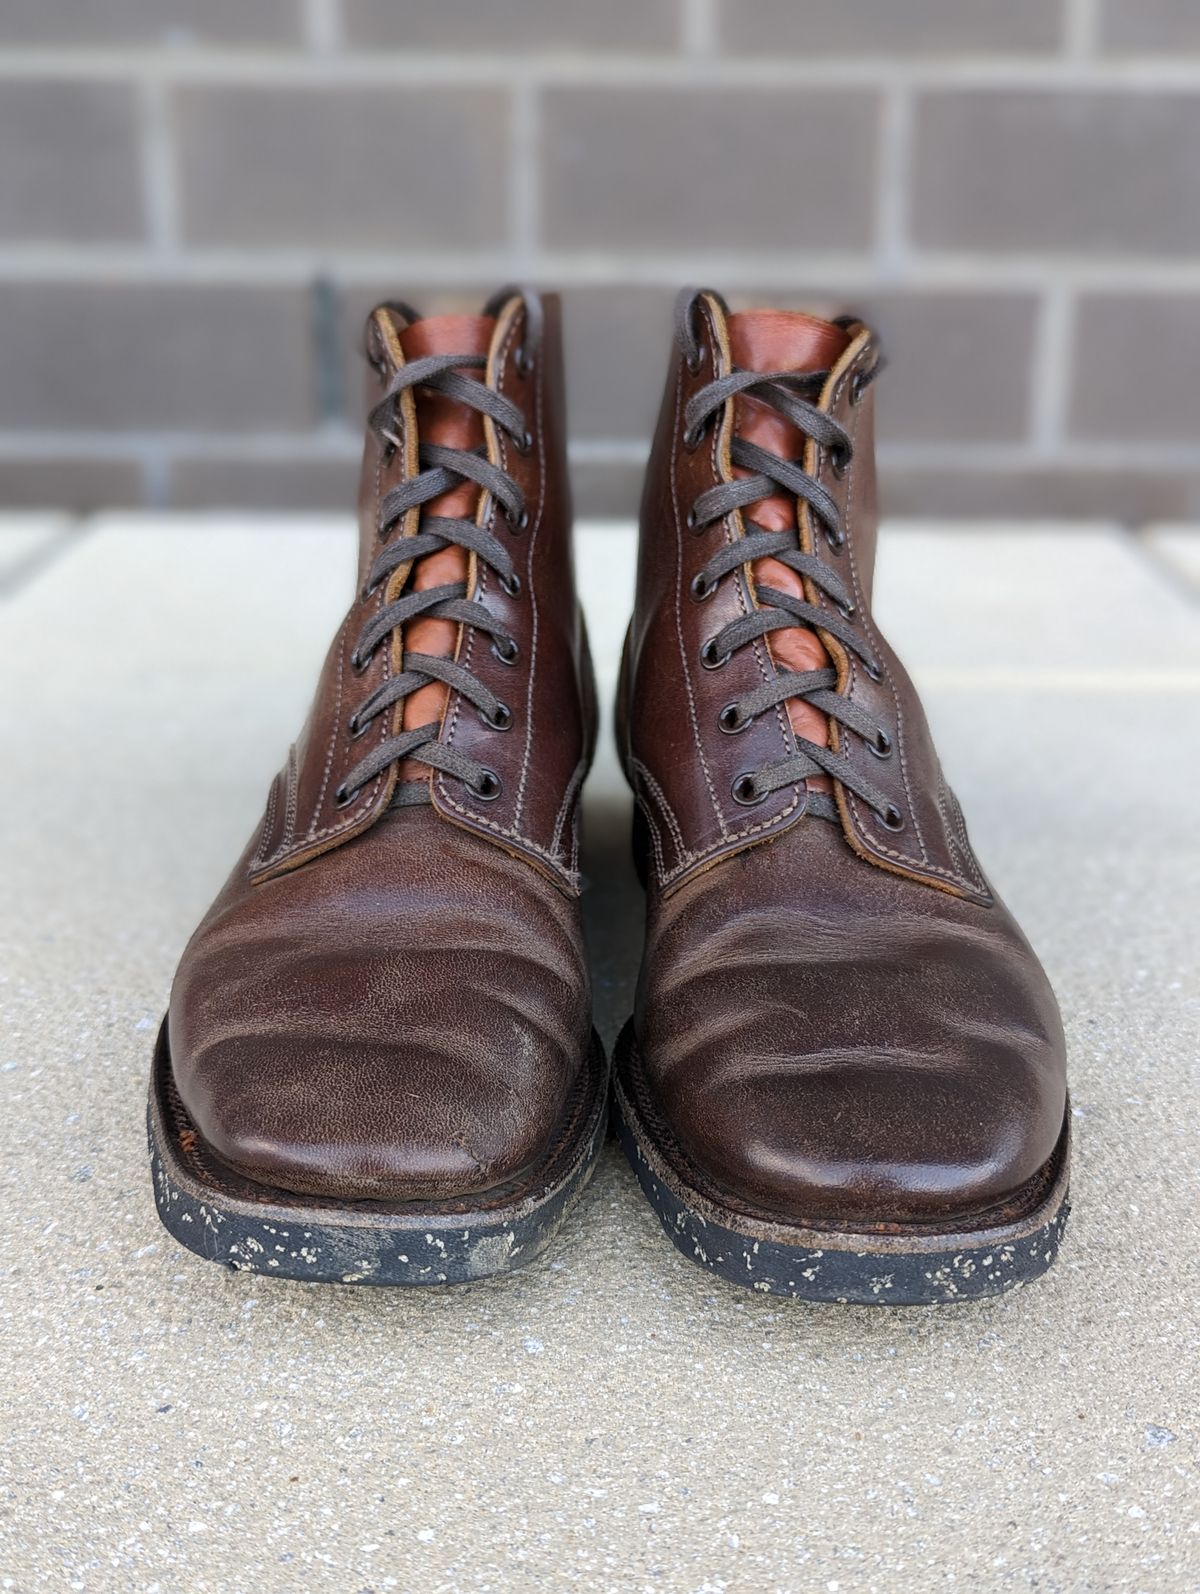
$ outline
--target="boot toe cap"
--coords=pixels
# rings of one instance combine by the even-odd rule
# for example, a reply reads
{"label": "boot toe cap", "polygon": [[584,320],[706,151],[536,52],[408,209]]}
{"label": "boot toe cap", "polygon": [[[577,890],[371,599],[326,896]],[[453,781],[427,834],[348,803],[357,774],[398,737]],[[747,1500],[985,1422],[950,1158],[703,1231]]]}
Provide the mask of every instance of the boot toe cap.
{"label": "boot toe cap", "polygon": [[991,1071],[931,1065],[927,1059],[894,1057],[811,1057],[765,1066],[763,1060],[721,1074],[677,1112],[676,1133],[696,1168],[740,1203],[792,1222],[826,1224],[950,1223],[975,1217],[1014,1199],[1053,1154],[1062,1112],[1044,1098],[1036,1073],[1011,1058],[997,1059],[993,1078],[1004,1078],[1004,1091],[989,1091],[979,1080]]}
{"label": "boot toe cap", "polygon": [[552,1140],[569,1077],[568,1059],[547,1049],[535,1063],[526,1041],[523,1098],[503,1085],[513,1058],[479,1051],[474,1056],[375,1037],[358,1042],[294,1038],[286,1044],[277,1035],[265,1044],[262,1038],[231,1037],[209,1051],[193,1069],[187,1106],[205,1141],[220,1161],[257,1183],[300,1194],[337,1200],[441,1200],[479,1196],[513,1181],[538,1160]]}

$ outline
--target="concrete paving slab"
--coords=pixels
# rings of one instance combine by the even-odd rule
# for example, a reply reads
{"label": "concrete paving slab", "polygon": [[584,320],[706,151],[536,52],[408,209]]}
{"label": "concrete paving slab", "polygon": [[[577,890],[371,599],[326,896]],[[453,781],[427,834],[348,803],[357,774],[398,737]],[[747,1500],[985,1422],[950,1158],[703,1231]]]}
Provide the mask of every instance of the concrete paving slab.
{"label": "concrete paving slab", "polygon": [[1064,684],[1084,670],[1094,684],[1097,672],[1139,671],[1150,682],[1163,672],[1200,667],[1200,638],[1188,597],[1141,556],[1135,540],[1114,526],[1085,526],[1056,532],[1046,525],[956,527],[952,524],[903,522],[881,536],[877,581],[879,621],[911,670],[964,673],[980,680],[1016,681],[1060,671]]}
{"label": "concrete paving slab", "polygon": [[45,560],[60,549],[76,523],[69,517],[59,514],[35,513],[0,513],[0,600],[32,576]]}
{"label": "concrete paving slab", "polygon": [[[159,1228],[150,1197],[141,1116],[150,1049],[180,947],[259,815],[267,782],[305,710],[317,662],[347,598],[353,554],[344,523],[136,527],[110,521],[0,612],[0,764],[7,777],[0,835],[0,1178],[3,1186],[0,1588],[103,1591],[591,1591],[666,1594],[984,1589],[1194,1594],[1200,1583],[1200,1174],[1195,923],[1200,905],[1194,617],[1153,624],[1169,590],[1131,545],[1098,533],[1087,607],[1013,603],[1008,563],[1068,579],[1088,546],[1073,533],[1002,543],[934,533],[885,552],[880,597],[908,633],[947,765],[986,863],[1050,967],[1069,1028],[1076,1131],[1075,1210],[1057,1270],[1005,1300],[921,1312],[797,1307],[719,1285],[677,1256],[613,1150],[554,1248],[525,1273],[439,1293],[341,1290],[224,1274],[179,1250]],[[641,905],[626,853],[629,805],[605,736],[588,796],[588,913],[601,1025],[608,1039],[629,1011]],[[602,678],[611,681],[628,602],[630,533],[584,533],[578,563]],[[1104,637],[1145,640],[1161,691],[1120,675]],[[996,674],[1015,648],[1025,675]],[[1058,628],[1047,659],[1040,625]]]}
{"label": "concrete paving slab", "polygon": [[1177,575],[1183,587],[1193,595],[1200,594],[1200,527],[1193,525],[1161,525],[1144,528],[1142,538],[1149,550]]}

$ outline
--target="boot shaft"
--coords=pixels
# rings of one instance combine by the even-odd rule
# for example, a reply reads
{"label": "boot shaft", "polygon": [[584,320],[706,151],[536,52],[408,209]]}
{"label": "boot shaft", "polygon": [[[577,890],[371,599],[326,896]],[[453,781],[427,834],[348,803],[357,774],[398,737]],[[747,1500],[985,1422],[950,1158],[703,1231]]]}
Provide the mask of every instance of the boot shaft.
{"label": "boot shaft", "polygon": [[[878,339],[861,322],[786,321],[777,311],[733,318],[716,293],[681,294],[676,339],[642,502],[637,599],[623,667],[624,755],[637,794],[656,883],[667,891],[717,860],[772,839],[819,812],[836,819],[853,851],[876,865],[957,895],[988,901],[988,888],[967,843],[956,803],[944,782],[915,689],[872,618],[871,604],[877,528],[873,381],[881,365]],[[833,358],[820,373],[785,365],[773,386],[757,362],[780,353],[780,327],[795,337],[806,322],[812,343]],[[795,611],[797,624],[758,631],[767,610]],[[783,696],[779,677],[807,670],[806,690]],[[750,548],[774,547],[775,573],[768,558],[736,557],[746,539]],[[773,409],[774,434],[754,412]],[[802,770],[781,785],[778,771]]]}
{"label": "boot shaft", "polygon": [[[269,879],[367,832],[397,802],[430,800],[441,817],[519,853],[569,891],[577,889],[576,802],[590,752],[593,708],[585,637],[574,587],[559,305],[557,299],[505,291],[478,317],[445,317],[424,323],[405,306],[381,305],[367,321],[369,422],[360,477],[358,593],[326,660],[309,720],[272,790],[252,878]],[[452,536],[433,545],[455,516],[475,524],[473,547]],[[445,600],[428,608],[434,588]],[[410,542],[419,556],[403,557]]]}

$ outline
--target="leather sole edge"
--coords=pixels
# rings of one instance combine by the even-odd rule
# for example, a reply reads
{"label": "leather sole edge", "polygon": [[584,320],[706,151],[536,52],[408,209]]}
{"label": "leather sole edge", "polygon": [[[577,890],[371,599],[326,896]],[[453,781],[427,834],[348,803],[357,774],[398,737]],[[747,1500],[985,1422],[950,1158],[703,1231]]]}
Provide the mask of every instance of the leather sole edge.
{"label": "leather sole edge", "polygon": [[162,1071],[171,1069],[164,1022],[157,1045],[147,1108],[147,1128],[154,1198],[161,1223],[177,1242],[198,1256],[236,1271],[310,1282],[410,1287],[471,1282],[524,1267],[548,1247],[590,1179],[607,1131],[608,1065],[595,1031],[586,1063],[590,1101],[572,1145],[550,1155],[545,1183],[538,1185],[536,1172],[525,1179],[525,1190],[510,1203],[473,1212],[465,1203],[452,1212],[412,1208],[381,1213],[376,1205],[288,1200],[285,1193],[262,1187],[261,1199],[217,1191],[187,1158],[187,1132],[172,1121]]}
{"label": "leather sole edge", "polygon": [[642,1188],[669,1239],[687,1259],[732,1283],[765,1294],[817,1303],[881,1306],[929,1306],[976,1300],[1009,1292],[1045,1273],[1055,1262],[1069,1213],[1070,1109],[1068,1104],[1054,1178],[1039,1207],[1019,1220],[985,1229],[952,1233],[901,1229],[878,1235],[847,1231],[806,1229],[781,1221],[758,1220],[724,1208],[690,1187],[652,1139],[620,1079],[622,1063],[634,1047],[630,1025],[618,1041],[614,1083],[614,1116],[617,1135]]}

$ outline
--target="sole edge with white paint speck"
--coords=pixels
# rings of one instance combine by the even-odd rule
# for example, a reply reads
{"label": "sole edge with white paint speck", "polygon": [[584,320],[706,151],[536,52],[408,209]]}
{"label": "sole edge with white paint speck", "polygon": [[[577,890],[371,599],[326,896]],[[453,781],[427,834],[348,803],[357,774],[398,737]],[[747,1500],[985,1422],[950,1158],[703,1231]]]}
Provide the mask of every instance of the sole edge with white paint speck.
{"label": "sole edge with white paint speck", "polygon": [[179,1122],[180,1108],[172,1090],[165,1020],[156,1051],[146,1115],[154,1195],[160,1220],[171,1236],[194,1254],[237,1271],[302,1281],[383,1286],[422,1286],[470,1282],[514,1270],[530,1262],[551,1243],[590,1178],[607,1130],[608,1069],[599,1040],[594,1034],[585,1069],[584,1099],[575,1117],[573,1134],[550,1156],[542,1176],[528,1175],[511,1200],[475,1211],[443,1202],[423,1211],[410,1205],[381,1211],[382,1203],[326,1203],[264,1188],[248,1194],[249,1180],[235,1195],[213,1181],[211,1153],[200,1157],[195,1129]]}
{"label": "sole edge with white paint speck", "polygon": [[951,1234],[918,1230],[873,1234],[803,1229],[730,1211],[690,1188],[651,1137],[622,1081],[634,1048],[631,1024],[619,1038],[614,1076],[614,1118],[618,1137],[644,1192],[669,1239],[687,1259],[730,1282],[762,1293],[817,1303],[883,1306],[928,1306],[970,1301],[1009,1292],[1047,1272],[1056,1258],[1069,1212],[1069,1110],[1054,1158],[1055,1173],[1045,1196],[1023,1219],[980,1231]]}

